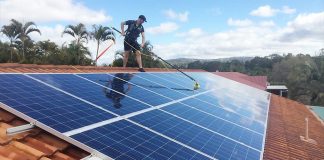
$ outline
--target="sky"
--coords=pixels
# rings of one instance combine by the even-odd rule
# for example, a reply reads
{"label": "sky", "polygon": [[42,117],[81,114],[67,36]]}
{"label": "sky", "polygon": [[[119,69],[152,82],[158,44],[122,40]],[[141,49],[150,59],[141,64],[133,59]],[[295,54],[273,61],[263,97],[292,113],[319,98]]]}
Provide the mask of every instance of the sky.
{"label": "sky", "polygon": [[[67,35],[61,36],[66,25],[84,23],[91,32],[93,24],[100,24],[106,26],[119,28],[122,21],[137,19],[140,14],[146,15],[147,22],[143,24],[145,30],[146,40],[151,42],[154,47],[152,51],[164,59],[183,58],[212,59],[228,57],[249,56],[266,56],[275,53],[290,53],[297,54],[301,53],[313,55],[318,53],[319,49],[324,48],[324,0],[314,0],[310,1],[300,0],[206,0],[139,0],[135,1],[127,0],[122,1],[100,0],[0,0],[0,26],[10,24],[9,19],[15,19],[24,22],[33,21],[41,31],[41,35],[34,33],[31,36],[34,41],[45,40],[50,40],[60,45],[71,42],[72,38]],[[113,61],[115,51],[123,49],[123,38],[117,34],[116,44],[99,60],[100,64],[108,64]],[[95,57],[96,46],[94,41],[90,41],[86,45],[92,53],[92,57]],[[110,45],[112,41],[106,41],[101,44],[99,51],[103,50]],[[4,35],[0,34],[0,40],[9,41]]]}

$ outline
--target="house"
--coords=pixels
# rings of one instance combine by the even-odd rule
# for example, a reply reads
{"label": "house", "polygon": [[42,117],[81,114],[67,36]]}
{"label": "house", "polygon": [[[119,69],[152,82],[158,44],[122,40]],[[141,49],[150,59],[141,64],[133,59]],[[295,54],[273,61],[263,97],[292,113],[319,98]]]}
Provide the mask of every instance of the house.
{"label": "house", "polygon": [[[324,126],[304,104],[275,95],[271,95],[268,121],[263,159],[284,159],[324,159]],[[14,126],[18,126],[28,123],[19,117],[0,109],[0,159],[60,159],[64,160],[85,158],[91,154],[83,150],[37,127],[29,131],[11,136],[6,135],[6,129]],[[81,66],[60,66],[44,65],[0,64],[0,72],[5,73],[71,73],[86,72],[90,73],[99,72],[136,72],[136,69],[128,69],[103,67]],[[266,85],[264,76],[250,79],[240,73],[236,73],[237,81],[244,84],[263,90],[265,90]],[[306,127],[305,118],[308,118],[308,137],[317,143],[311,143],[302,139],[301,136],[305,137]],[[233,75],[226,73],[222,75],[217,74],[229,80],[233,79]],[[147,69],[151,72],[166,72],[167,70],[155,69]],[[202,70],[189,70],[192,71],[198,71],[202,72]],[[168,70],[169,72],[175,72],[175,70]]]}

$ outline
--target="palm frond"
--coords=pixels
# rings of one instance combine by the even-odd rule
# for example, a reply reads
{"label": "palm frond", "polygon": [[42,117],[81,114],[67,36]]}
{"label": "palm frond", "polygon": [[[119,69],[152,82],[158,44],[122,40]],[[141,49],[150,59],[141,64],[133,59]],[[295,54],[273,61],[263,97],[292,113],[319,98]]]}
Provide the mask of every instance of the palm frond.
{"label": "palm frond", "polygon": [[25,34],[27,35],[32,32],[38,32],[41,36],[41,33],[39,29],[35,28],[29,28],[26,32]]}
{"label": "palm frond", "polygon": [[69,30],[65,29],[67,30],[64,30],[62,33],[62,37],[65,33],[66,34],[70,35],[75,38],[75,33],[73,31]]}

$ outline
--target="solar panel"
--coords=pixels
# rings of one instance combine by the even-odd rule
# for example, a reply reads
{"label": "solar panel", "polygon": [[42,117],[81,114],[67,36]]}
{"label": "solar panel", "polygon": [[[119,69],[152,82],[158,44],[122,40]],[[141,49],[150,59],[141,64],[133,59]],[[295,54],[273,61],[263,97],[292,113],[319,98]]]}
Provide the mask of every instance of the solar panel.
{"label": "solar panel", "polygon": [[199,81],[201,88],[193,92],[193,82],[179,73],[111,73],[109,74],[0,74],[0,101],[10,107],[4,107],[10,111],[18,111],[29,121],[33,120],[41,123],[40,127],[55,134],[72,143],[90,152],[95,152],[102,156],[117,159],[261,159],[263,152],[269,102],[269,93],[208,73],[187,73]]}
{"label": "solar panel", "polygon": [[25,114],[34,119],[58,131],[63,132],[78,128],[109,119],[116,116],[109,113],[103,111],[89,104],[67,95],[54,89],[42,84],[27,77],[23,75],[15,74],[0,74],[0,102],[5,104],[20,112]]}
{"label": "solar panel", "polygon": [[[191,121],[179,118],[171,115],[160,110],[155,110],[153,111],[147,112],[137,116],[130,118],[133,120],[156,131],[174,139],[192,147],[198,150],[204,151],[207,154],[219,159],[226,158],[230,158],[234,148],[236,147],[241,148],[245,147],[247,149],[245,153],[240,155],[240,158],[245,157],[248,159],[258,159],[260,156],[260,151],[253,147],[251,147],[233,139],[222,134],[223,132],[216,132],[208,128],[202,127]],[[232,126],[228,125],[230,126],[225,126],[224,132],[232,132]]]}
{"label": "solar panel", "polygon": [[90,146],[94,146],[94,148],[103,153],[106,154],[115,159],[181,159],[208,159],[208,157],[191,150],[175,142],[161,136],[157,134],[135,124],[125,120],[121,120],[112,124],[99,127],[95,129],[71,136],[75,139]]}
{"label": "solar panel", "polygon": [[35,74],[31,76],[40,80],[44,82],[59,88],[77,96],[84,99],[103,107],[108,110],[120,115],[130,113],[151,107],[151,105],[156,105],[167,102],[167,99],[161,97],[154,94],[143,96],[144,92],[137,86],[132,86],[128,94],[132,96],[125,96],[125,91],[128,87],[126,83],[121,82],[121,80],[116,82],[108,82],[114,80],[111,76],[107,75],[91,75],[85,76],[91,79],[96,79],[93,81],[89,81],[89,79],[83,79],[82,76],[77,75],[65,74],[45,74],[37,75]]}

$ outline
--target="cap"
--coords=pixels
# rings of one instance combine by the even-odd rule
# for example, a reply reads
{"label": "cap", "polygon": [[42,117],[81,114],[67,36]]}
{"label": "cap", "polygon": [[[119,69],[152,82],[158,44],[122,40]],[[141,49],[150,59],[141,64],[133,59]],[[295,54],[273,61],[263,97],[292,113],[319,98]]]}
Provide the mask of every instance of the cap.
{"label": "cap", "polygon": [[147,23],[146,18],[144,15],[140,15],[139,18],[145,21],[145,23],[146,21]]}

